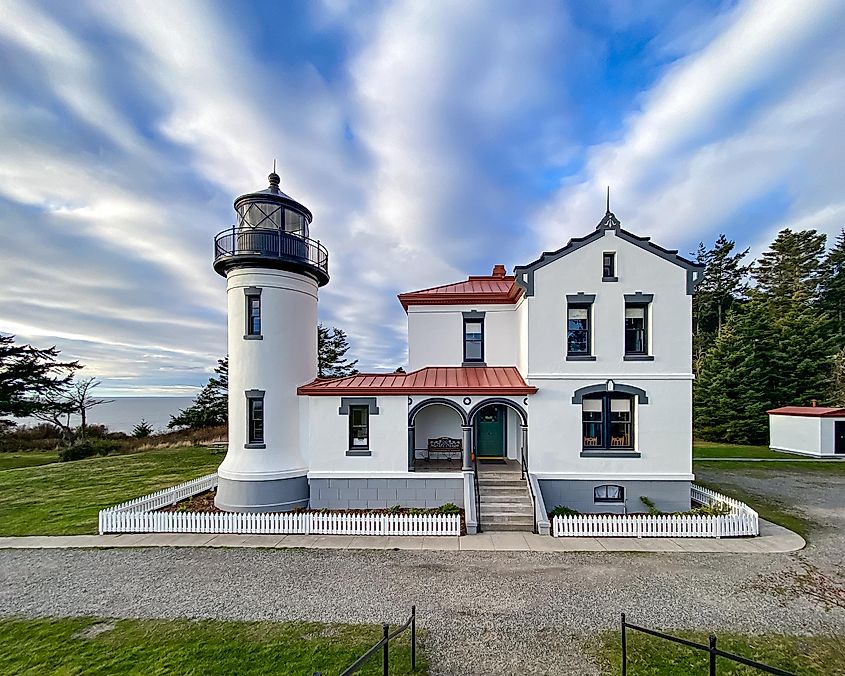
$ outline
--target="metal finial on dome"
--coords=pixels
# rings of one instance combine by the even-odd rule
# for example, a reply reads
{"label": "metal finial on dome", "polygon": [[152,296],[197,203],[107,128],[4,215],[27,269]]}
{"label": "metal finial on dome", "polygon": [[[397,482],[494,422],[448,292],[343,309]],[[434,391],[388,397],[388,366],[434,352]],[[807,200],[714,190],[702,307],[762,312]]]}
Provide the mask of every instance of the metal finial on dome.
{"label": "metal finial on dome", "polygon": [[269,174],[268,178],[270,186],[275,188],[279,188],[280,184],[280,179],[279,175],[275,171],[275,161],[274,163],[274,170]]}

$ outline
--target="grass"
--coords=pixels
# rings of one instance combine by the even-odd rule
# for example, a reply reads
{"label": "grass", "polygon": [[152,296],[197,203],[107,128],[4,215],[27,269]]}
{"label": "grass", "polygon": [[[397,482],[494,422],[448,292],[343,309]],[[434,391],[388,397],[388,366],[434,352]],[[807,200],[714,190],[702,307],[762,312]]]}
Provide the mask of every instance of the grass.
{"label": "grass", "polygon": [[[308,623],[302,622],[233,622],[177,620],[99,620],[92,618],[30,620],[14,619],[0,620],[0,673],[36,675],[59,674],[84,674],[101,675],[142,674],[151,676],[170,674],[225,674],[233,676],[274,674],[309,675],[316,671],[326,674],[338,674],[381,638],[381,626]],[[390,642],[390,674],[410,674],[410,633],[406,632]],[[381,653],[366,663],[360,674],[381,674]],[[427,674],[427,665],[420,650],[418,638],[417,674]]]}
{"label": "grass", "polygon": [[733,458],[758,458],[783,459],[791,457],[787,454],[771,451],[767,446],[756,446],[738,445],[704,441],[696,440],[693,445],[693,456],[694,460],[706,459]]}
{"label": "grass", "polygon": [[9,469],[13,469],[43,465],[58,462],[58,451],[31,451],[29,452],[6,452],[0,453],[0,471]]}
{"label": "grass", "polygon": [[[799,676],[845,676],[845,638],[838,636],[819,636],[718,634],[717,647],[728,652],[794,673]],[[709,657],[708,653],[629,630],[627,637],[628,673],[632,676],[705,676],[708,672]],[[605,676],[615,676],[621,673],[621,642],[619,631],[608,631],[601,634],[589,647],[596,658]],[[722,658],[717,658],[717,671],[720,676],[752,676],[762,672]],[[707,633],[670,630],[669,634],[707,645]]]}
{"label": "grass", "polygon": [[180,447],[167,449],[157,449],[134,454],[100,457],[77,461],[0,471],[0,536],[21,535],[67,535],[97,533],[97,513],[102,508],[156,491],[215,470],[223,458],[202,447]]}

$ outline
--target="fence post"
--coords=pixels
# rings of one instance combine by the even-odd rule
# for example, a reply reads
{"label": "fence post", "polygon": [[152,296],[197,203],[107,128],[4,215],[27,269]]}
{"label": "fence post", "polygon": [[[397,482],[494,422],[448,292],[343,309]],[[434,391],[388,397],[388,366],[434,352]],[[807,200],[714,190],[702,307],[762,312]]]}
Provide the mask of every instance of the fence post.
{"label": "fence post", "polygon": [[626,676],[627,670],[627,656],[626,633],[626,624],[625,613],[621,613],[621,654],[622,652],[621,676]]}
{"label": "fence post", "polygon": [[389,626],[386,622],[383,626],[383,676],[388,676],[389,672],[389,654],[388,650],[389,642]]}
{"label": "fence post", "polygon": [[716,650],[716,636],[710,634],[709,639],[709,653],[710,657],[709,664],[709,672],[710,676],[716,676],[716,661],[717,657]]}
{"label": "fence post", "polygon": [[415,605],[412,605],[411,612],[411,661],[412,671],[416,671],[416,609]]}

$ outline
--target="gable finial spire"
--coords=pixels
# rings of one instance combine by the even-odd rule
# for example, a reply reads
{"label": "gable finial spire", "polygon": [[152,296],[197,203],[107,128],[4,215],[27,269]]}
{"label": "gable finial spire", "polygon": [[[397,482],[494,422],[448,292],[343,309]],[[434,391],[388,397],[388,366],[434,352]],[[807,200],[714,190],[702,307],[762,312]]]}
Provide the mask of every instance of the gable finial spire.
{"label": "gable finial spire", "polygon": [[606,209],[606,213],[610,213],[610,187],[608,184],[607,189],[607,198]]}

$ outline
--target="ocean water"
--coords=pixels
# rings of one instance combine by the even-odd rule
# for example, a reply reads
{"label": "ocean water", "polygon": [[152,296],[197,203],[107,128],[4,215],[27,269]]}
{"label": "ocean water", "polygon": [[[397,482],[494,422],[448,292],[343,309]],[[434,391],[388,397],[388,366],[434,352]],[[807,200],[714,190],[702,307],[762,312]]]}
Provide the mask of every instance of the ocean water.
{"label": "ocean water", "polygon": [[[151,425],[156,432],[167,431],[167,425],[170,421],[170,417],[193,403],[194,397],[116,397],[111,401],[95,407],[88,412],[88,424],[96,424],[105,425],[110,431],[131,433],[134,426],[144,419]],[[36,419],[24,418],[15,420],[19,424],[33,425],[41,422]],[[73,424],[79,424],[78,416],[72,416]]]}

